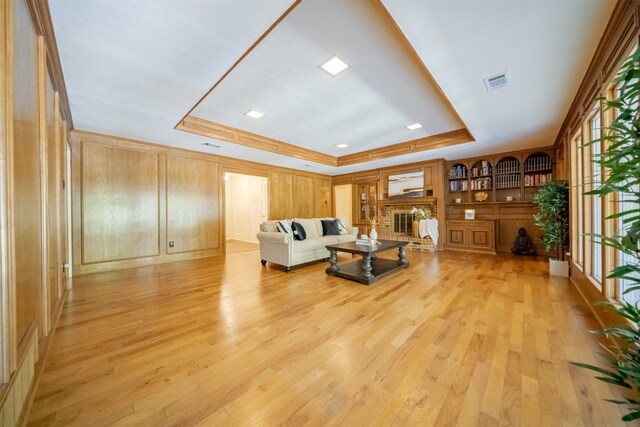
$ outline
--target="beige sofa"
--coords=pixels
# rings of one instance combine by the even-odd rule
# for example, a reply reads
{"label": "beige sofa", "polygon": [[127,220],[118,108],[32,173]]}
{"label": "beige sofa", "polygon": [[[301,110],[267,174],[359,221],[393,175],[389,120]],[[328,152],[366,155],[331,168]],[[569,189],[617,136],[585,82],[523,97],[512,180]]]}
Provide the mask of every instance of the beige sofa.
{"label": "beige sofa", "polygon": [[289,272],[291,267],[297,265],[314,261],[327,259],[330,255],[324,246],[332,244],[348,242],[357,240],[358,227],[347,227],[346,234],[323,236],[322,219],[334,219],[332,218],[325,218],[315,219],[292,219],[305,227],[306,239],[302,241],[295,240],[292,234],[279,232],[277,226],[277,221],[265,221],[260,226],[260,231],[257,235],[260,246],[261,260],[263,267],[268,262],[285,266],[285,271]]}

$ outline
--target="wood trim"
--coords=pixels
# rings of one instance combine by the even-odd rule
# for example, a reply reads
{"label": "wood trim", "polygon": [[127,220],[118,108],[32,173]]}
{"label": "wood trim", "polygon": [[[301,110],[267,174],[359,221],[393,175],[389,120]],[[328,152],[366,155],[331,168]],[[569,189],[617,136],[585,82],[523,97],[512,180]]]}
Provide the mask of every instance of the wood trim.
{"label": "wood trim", "polygon": [[299,5],[302,0],[295,0],[276,21],[247,49],[241,56],[214,84],[190,109],[174,127],[176,130],[182,123],[195,109],[240,63],[272,32],[289,13]]}
{"label": "wood trim", "polygon": [[332,166],[338,167],[403,155],[474,141],[472,136],[466,128],[459,129],[439,134],[351,154],[340,157],[336,157],[242,130],[196,117],[188,116],[178,125],[176,129],[252,148]]}
{"label": "wood trim", "polygon": [[216,123],[197,117],[188,116],[177,125],[176,129],[244,146],[287,156],[333,166],[337,166],[337,161],[335,157],[322,153],[277,140],[269,138],[228,126]]}
{"label": "wood trim", "polygon": [[426,137],[395,144],[343,156],[337,158],[337,166],[343,166],[403,155],[455,145],[468,142],[474,141],[473,137],[466,128],[460,129]]}
{"label": "wood trim", "polygon": [[46,53],[53,85],[55,91],[59,92],[64,120],[68,123],[71,129],[73,129],[73,121],[63,72],[49,7],[48,0],[25,0],[29,8],[34,26],[38,35],[43,37],[46,48]]}

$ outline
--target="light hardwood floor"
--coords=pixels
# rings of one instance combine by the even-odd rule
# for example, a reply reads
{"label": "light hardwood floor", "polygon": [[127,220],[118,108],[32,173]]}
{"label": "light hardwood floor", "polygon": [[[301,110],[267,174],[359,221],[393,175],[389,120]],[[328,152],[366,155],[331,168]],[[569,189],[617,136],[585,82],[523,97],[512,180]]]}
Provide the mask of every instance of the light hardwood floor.
{"label": "light hardwood floor", "polygon": [[246,252],[259,250],[259,244],[235,240],[226,240],[226,253],[229,254],[240,252]]}
{"label": "light hardwood floor", "polygon": [[32,425],[284,425],[461,425],[524,425],[537,426],[574,425],[619,426],[620,409],[602,399],[615,397],[614,391],[568,361],[595,362],[599,344],[588,331],[598,326],[567,279],[549,278],[544,260],[452,252],[407,254],[412,266],[369,287],[325,274],[326,262],[293,269],[289,275],[276,266],[260,267],[258,252],[243,252],[205,259],[78,277],[66,303],[28,421]]}

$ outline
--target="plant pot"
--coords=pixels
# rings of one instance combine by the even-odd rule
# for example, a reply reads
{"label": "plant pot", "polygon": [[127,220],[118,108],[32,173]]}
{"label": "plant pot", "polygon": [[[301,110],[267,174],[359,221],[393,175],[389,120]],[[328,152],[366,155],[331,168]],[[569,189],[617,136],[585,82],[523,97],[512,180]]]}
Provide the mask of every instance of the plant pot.
{"label": "plant pot", "polygon": [[412,236],[415,238],[419,238],[419,222],[418,220],[414,220],[412,223]]}
{"label": "plant pot", "polygon": [[550,275],[555,276],[565,277],[569,277],[569,266],[568,261],[562,261],[554,259],[549,259],[549,269]]}

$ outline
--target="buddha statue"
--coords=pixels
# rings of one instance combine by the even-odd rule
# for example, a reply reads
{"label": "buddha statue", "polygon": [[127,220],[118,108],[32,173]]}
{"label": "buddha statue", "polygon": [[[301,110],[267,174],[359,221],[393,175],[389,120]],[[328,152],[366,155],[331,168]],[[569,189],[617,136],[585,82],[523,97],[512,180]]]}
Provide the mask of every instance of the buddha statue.
{"label": "buddha statue", "polygon": [[515,239],[513,247],[511,250],[512,253],[516,255],[535,255],[536,251],[531,242],[530,238],[526,235],[526,231],[523,227],[518,230],[518,237]]}

